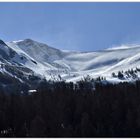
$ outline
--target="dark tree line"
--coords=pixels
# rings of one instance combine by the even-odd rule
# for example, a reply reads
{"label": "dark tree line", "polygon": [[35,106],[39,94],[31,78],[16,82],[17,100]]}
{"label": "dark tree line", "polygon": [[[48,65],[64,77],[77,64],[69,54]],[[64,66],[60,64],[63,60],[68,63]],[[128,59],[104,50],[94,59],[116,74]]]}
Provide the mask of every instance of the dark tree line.
{"label": "dark tree line", "polygon": [[76,84],[71,83],[59,82],[49,82],[43,81],[38,85],[37,92],[30,95],[26,95],[20,94],[18,90],[13,91],[13,94],[5,94],[4,90],[0,86],[0,136],[3,137],[136,137],[140,137],[140,81],[136,81],[136,83],[122,83],[114,85],[112,84],[107,84],[105,85],[99,82],[98,82],[93,85],[93,83],[89,81],[81,81]]}

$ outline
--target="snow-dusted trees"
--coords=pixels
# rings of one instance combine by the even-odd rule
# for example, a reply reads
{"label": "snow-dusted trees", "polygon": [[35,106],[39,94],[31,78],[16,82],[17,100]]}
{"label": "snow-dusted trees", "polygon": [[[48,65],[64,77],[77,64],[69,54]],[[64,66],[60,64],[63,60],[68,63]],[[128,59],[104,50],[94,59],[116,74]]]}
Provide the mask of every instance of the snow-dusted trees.
{"label": "snow-dusted trees", "polygon": [[121,79],[124,77],[123,73],[119,71],[118,74],[118,78]]}
{"label": "snow-dusted trees", "polygon": [[117,77],[117,76],[113,71],[112,76],[113,77]]}

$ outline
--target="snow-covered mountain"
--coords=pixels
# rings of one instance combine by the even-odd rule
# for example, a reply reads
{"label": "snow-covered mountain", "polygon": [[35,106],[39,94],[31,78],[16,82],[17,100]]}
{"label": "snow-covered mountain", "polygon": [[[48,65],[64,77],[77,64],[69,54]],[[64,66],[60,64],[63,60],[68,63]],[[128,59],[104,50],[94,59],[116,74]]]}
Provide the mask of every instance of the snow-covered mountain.
{"label": "snow-covered mountain", "polygon": [[[124,78],[120,79],[117,77],[113,77],[111,73],[118,73],[118,71],[126,71],[130,69],[135,69],[140,67],[140,45],[123,46],[114,48],[110,48],[105,50],[93,52],[86,52],[66,51],[60,50],[49,46],[43,43],[38,42],[30,39],[25,39],[25,40],[6,42],[0,40],[0,61],[1,67],[0,72],[13,76],[18,79],[23,80],[18,74],[21,72],[24,77],[28,78],[28,75],[34,74],[39,76],[44,77],[48,80],[66,80],[67,82],[80,80],[88,75],[94,78],[101,76],[105,77],[109,81],[124,81],[133,80],[132,77],[125,74]],[[139,77],[140,73],[137,73],[138,78]],[[15,71],[17,72],[15,75]]]}

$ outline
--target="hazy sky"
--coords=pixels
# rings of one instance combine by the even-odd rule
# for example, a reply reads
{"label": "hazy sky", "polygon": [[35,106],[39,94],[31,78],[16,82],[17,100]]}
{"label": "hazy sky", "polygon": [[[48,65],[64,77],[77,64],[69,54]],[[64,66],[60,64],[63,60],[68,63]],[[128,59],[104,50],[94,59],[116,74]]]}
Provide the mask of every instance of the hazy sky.
{"label": "hazy sky", "polygon": [[134,43],[140,43],[140,3],[16,3],[0,3],[0,32],[1,38],[5,41],[19,40],[29,38],[39,41],[60,49],[73,50],[87,51],[91,51],[98,50],[114,46],[115,45]]}

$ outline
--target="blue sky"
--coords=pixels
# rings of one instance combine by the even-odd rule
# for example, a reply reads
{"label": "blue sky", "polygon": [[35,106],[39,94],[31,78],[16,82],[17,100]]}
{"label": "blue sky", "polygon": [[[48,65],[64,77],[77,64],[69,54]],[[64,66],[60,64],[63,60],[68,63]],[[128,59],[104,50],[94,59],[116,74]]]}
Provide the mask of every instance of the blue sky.
{"label": "blue sky", "polygon": [[95,3],[16,3],[0,3],[0,32],[1,38],[5,41],[19,40],[29,38],[42,42],[46,43],[51,46],[60,49],[73,50],[88,51],[92,51],[99,50],[114,46],[123,44],[136,43],[140,43],[140,3]]}

